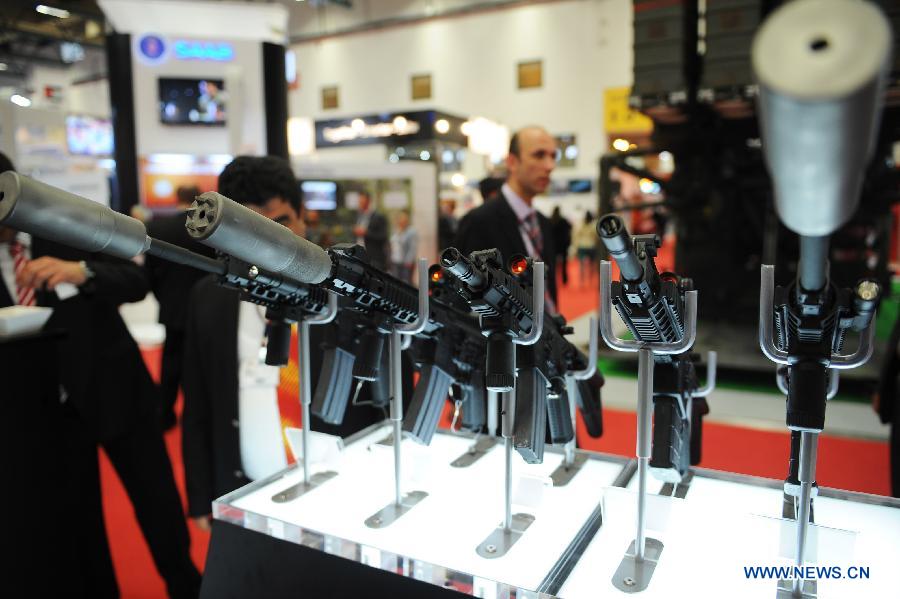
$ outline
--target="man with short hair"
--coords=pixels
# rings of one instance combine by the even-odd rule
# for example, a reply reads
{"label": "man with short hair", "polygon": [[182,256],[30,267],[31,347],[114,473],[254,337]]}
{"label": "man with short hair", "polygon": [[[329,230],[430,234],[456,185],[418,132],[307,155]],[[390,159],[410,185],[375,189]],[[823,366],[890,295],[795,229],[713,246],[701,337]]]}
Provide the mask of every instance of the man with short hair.
{"label": "man with short hair", "polygon": [[[296,395],[299,381],[293,366],[281,370],[264,364],[262,358],[267,325],[264,307],[241,301],[239,291],[219,286],[214,275],[198,281],[190,297],[185,335],[183,387],[185,400],[182,421],[185,474],[189,514],[202,529],[209,529],[212,500],[252,481],[287,467],[278,400],[278,393]],[[223,170],[219,178],[219,193],[285,226],[300,237],[305,233],[299,186],[287,160],[273,156],[257,157],[239,156]],[[381,411],[365,405],[352,411],[341,426],[329,427],[313,414],[310,420],[316,430],[337,434],[358,430],[382,419]],[[324,327],[311,327],[311,389],[315,386],[322,359],[318,339]]]}
{"label": "man with short hair", "polygon": [[[460,223],[454,246],[465,254],[478,250],[498,248],[505,260],[516,254],[523,254],[544,262],[547,276],[547,292],[552,304],[557,300],[554,257],[555,249],[552,227],[549,219],[535,210],[532,205],[535,197],[545,192],[550,182],[550,176],[556,165],[557,147],[555,139],[542,127],[530,126],[517,131],[512,137],[506,162],[508,175],[496,200],[489,201],[465,215]],[[554,305],[547,305],[551,312],[557,311]]]}

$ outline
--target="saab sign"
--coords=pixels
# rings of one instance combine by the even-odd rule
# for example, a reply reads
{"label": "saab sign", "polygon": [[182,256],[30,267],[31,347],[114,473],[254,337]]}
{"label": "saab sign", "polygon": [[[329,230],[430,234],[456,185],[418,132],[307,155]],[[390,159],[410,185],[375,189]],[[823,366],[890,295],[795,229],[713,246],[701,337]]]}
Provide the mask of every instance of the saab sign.
{"label": "saab sign", "polygon": [[147,34],[137,39],[136,52],[140,60],[146,64],[155,65],[161,64],[172,58],[179,61],[230,62],[235,59],[235,51],[233,45],[227,42],[188,40],[177,39],[171,42],[160,36],[153,34]]}
{"label": "saab sign", "polygon": [[175,58],[179,60],[191,60],[225,62],[231,62],[234,58],[234,49],[231,44],[223,42],[207,42],[179,40],[175,42]]}

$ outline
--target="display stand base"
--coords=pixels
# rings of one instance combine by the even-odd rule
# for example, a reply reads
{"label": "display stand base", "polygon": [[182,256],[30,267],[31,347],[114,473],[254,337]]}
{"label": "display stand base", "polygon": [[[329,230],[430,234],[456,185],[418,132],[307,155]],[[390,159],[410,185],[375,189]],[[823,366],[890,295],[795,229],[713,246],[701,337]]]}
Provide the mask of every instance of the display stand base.
{"label": "display stand base", "polygon": [[423,491],[411,491],[403,496],[399,505],[393,502],[380,510],[365,520],[365,525],[370,528],[384,528],[390,525],[414,507],[429,495]]}
{"label": "display stand base", "polygon": [[816,599],[817,595],[817,586],[816,581],[812,580],[803,581],[802,590],[802,595],[793,595],[793,580],[779,580],[777,590],[776,599]]}
{"label": "display stand base", "polygon": [[476,549],[477,554],[482,557],[488,559],[493,559],[501,557],[505,555],[519,539],[535,520],[534,515],[523,513],[512,514],[510,529],[506,529],[503,525],[498,526]]}
{"label": "display stand base", "polygon": [[[796,520],[797,516],[797,497],[796,497],[785,492],[783,498],[782,517],[786,519]],[[815,523],[815,498],[813,497],[810,502],[810,517],[809,519],[810,523]]]}
{"label": "display stand base", "polygon": [[285,489],[282,491],[272,496],[272,501],[276,503],[285,503],[293,500],[312,490],[331,479],[337,476],[337,472],[329,471],[325,471],[311,475],[309,483],[301,482]]}
{"label": "display stand base", "polygon": [[561,487],[567,485],[581,469],[587,460],[586,454],[576,454],[572,464],[566,464],[564,459],[562,464],[553,471],[550,476],[554,487]]}
{"label": "display stand base", "polygon": [[457,468],[464,468],[470,466],[486,455],[490,450],[499,443],[495,437],[486,436],[480,438],[470,447],[468,451],[451,462],[451,466]]}
{"label": "display stand base", "polygon": [[677,483],[665,482],[661,488],[659,494],[665,496],[669,496],[682,499],[685,499],[690,488],[690,484],[693,478],[694,474],[692,471],[688,471],[683,478],[681,482]]}
{"label": "display stand base", "polygon": [[634,593],[644,591],[649,585],[663,549],[663,543],[657,539],[645,538],[645,545],[644,558],[640,561],[635,558],[635,541],[632,541],[623,559],[612,578],[612,584],[621,591],[627,593]]}

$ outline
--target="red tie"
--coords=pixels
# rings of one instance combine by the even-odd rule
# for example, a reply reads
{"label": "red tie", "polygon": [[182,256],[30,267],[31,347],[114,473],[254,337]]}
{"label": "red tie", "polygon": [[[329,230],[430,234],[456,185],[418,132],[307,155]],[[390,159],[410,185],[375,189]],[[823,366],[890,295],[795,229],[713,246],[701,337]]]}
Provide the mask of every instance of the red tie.
{"label": "red tie", "polygon": [[[25,254],[25,249],[23,245],[17,241],[13,241],[9,247],[9,251],[14,263],[14,273],[17,278],[24,269],[28,260]],[[17,304],[25,306],[34,306],[36,302],[33,288],[27,287],[20,287],[17,283],[16,288]]]}

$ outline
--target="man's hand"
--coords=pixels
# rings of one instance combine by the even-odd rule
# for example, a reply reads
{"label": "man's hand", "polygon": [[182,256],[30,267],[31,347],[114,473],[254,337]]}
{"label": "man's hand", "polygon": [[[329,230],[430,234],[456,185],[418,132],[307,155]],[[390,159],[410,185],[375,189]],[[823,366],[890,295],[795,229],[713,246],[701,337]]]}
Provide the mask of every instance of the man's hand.
{"label": "man's hand", "polygon": [[203,515],[205,516],[193,517],[191,518],[195,524],[201,531],[206,532],[210,532],[211,528],[211,517],[208,515]]}
{"label": "man's hand", "polygon": [[65,261],[54,257],[44,256],[28,262],[16,278],[16,286],[53,290],[59,283],[68,283],[79,286],[87,282],[87,274],[81,263],[74,261]]}

